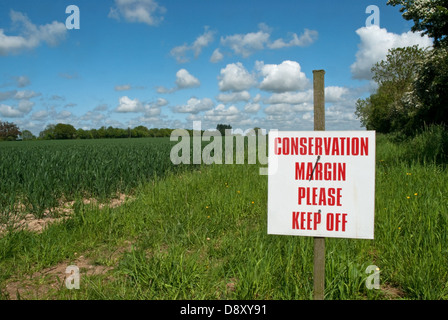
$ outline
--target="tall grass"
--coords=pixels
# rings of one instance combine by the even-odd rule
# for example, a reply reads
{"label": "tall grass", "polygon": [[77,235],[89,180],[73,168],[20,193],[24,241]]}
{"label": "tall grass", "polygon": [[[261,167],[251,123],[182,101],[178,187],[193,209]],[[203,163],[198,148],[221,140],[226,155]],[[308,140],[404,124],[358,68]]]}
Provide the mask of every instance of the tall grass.
{"label": "tall grass", "polygon": [[417,162],[423,164],[427,163],[430,164],[444,164],[448,163],[448,127],[441,125],[433,125],[426,127],[413,136],[409,137],[396,134],[391,134],[387,135],[381,134],[377,135],[378,143],[380,147],[379,153],[376,156],[390,164],[402,164],[403,162],[409,164]]}
{"label": "tall grass", "polygon": [[172,143],[166,138],[154,139],[146,139],[51,141],[28,141],[5,143],[0,145],[0,204],[0,215],[7,216],[19,209],[18,203],[26,207],[27,211],[32,213],[38,217],[42,216],[45,210],[57,208],[61,201],[73,200],[80,197],[92,197],[104,200],[115,196],[117,192],[128,193],[139,185],[152,180],[156,176],[163,176],[167,171],[191,168],[183,166],[173,166],[169,158]]}

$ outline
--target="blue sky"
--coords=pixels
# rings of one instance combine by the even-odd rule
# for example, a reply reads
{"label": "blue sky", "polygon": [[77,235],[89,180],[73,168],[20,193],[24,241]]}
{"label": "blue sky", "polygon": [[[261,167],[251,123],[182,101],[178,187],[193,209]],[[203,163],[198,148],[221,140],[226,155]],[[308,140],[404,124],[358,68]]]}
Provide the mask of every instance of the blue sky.
{"label": "blue sky", "polygon": [[[257,0],[112,0],[86,1],[65,0],[15,1],[3,0],[0,4],[0,120],[13,122],[37,135],[47,124],[66,123],[85,129],[113,126],[125,128],[143,125],[149,128],[192,128],[194,121],[201,121],[203,129],[215,128],[219,122],[244,130],[255,127],[283,130],[313,130],[312,70],[326,70],[326,114],[327,130],[362,130],[354,114],[356,99],[368,96],[376,88],[371,80],[370,68],[374,63],[383,59],[390,48],[418,44],[422,46],[431,46],[432,40],[410,32],[411,23],[402,18],[398,7],[387,6],[385,1],[343,0],[339,1]],[[79,29],[67,29],[66,20],[71,14],[65,11],[70,4],[79,7]],[[380,19],[372,26],[366,26],[366,19],[372,14],[365,11],[370,5],[378,6]]]}

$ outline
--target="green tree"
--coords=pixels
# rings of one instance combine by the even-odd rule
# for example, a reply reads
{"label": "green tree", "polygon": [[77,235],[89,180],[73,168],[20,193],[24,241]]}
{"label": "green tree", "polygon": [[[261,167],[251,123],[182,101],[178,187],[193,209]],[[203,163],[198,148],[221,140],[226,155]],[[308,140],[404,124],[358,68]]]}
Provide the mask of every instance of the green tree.
{"label": "green tree", "polygon": [[414,81],[414,95],[410,101],[410,104],[419,106],[416,113],[416,117],[419,121],[419,125],[426,124],[448,124],[448,50],[440,48],[436,49],[429,53],[428,57],[420,69],[418,78]]}
{"label": "green tree", "polygon": [[22,140],[26,141],[27,140],[33,140],[37,138],[32,134],[32,132],[28,130],[23,130],[22,134],[21,134],[22,136]]}
{"label": "green tree", "polygon": [[356,115],[367,129],[384,133],[396,131],[403,131],[408,132],[413,130],[414,123],[414,119],[417,113],[416,107],[406,102],[406,99],[413,90],[413,85],[418,76],[418,72],[426,56],[427,51],[417,46],[396,48],[390,50],[385,60],[378,62],[372,69],[373,75],[373,79],[378,85],[378,90],[367,99],[359,99],[356,104]]}
{"label": "green tree", "polygon": [[388,0],[387,5],[401,5],[400,12],[403,12],[403,18],[414,22],[412,29],[414,31],[420,31],[425,34],[434,39],[433,51],[428,52],[423,62],[419,68],[418,75],[413,84],[413,92],[407,95],[404,99],[409,107],[415,109],[414,125],[418,127],[424,124],[448,124],[447,88],[448,84],[448,0]]}
{"label": "green tree", "polygon": [[100,139],[106,138],[106,128],[107,127],[103,126],[99,128],[96,133],[97,133],[97,137]]}
{"label": "green tree", "polygon": [[149,133],[151,137],[160,137],[160,133],[158,132],[161,131],[157,128],[151,128],[150,130],[149,128]]}
{"label": "green tree", "polygon": [[356,109],[355,113],[361,121],[362,125],[368,130],[375,130],[382,133],[386,133],[391,132],[392,125],[391,120],[391,111],[389,107],[392,103],[391,96],[386,93],[382,88],[379,88],[376,93],[365,99],[359,99],[356,104]]}
{"label": "green tree", "polygon": [[142,125],[137,127],[136,126],[133,130],[132,128],[132,137],[148,137],[150,136],[150,132],[148,128]]}
{"label": "green tree", "polygon": [[163,128],[159,130],[159,135],[162,137],[168,137],[172,134],[170,133],[174,130],[167,128]]}
{"label": "green tree", "polygon": [[50,124],[46,126],[44,130],[39,133],[39,138],[41,139],[48,140],[55,139],[55,135],[54,130],[55,130],[55,126],[54,124]]}
{"label": "green tree", "polygon": [[90,135],[92,138],[93,139],[98,139],[99,137],[98,130],[94,128],[90,130],[89,129]]}
{"label": "green tree", "polygon": [[427,35],[434,39],[434,44],[435,48],[444,47],[448,47],[448,0],[388,0],[387,4],[394,6],[401,5],[400,11],[404,19],[408,20],[412,20],[414,24],[411,30],[414,31],[421,31],[423,35]]}
{"label": "green tree", "polygon": [[90,130],[85,130],[81,128],[78,128],[76,132],[76,137],[79,139],[92,139],[92,135]]}
{"label": "green tree", "polygon": [[117,133],[114,127],[110,126],[105,130],[105,137],[108,138],[113,138],[117,137],[118,133],[118,131]]}
{"label": "green tree", "polygon": [[228,129],[228,130],[232,129],[231,125],[219,124],[218,124],[216,128],[221,134],[223,136],[225,136],[225,130]]}
{"label": "green tree", "polygon": [[65,124],[59,123],[55,126],[54,131],[54,138],[57,139],[74,139],[76,136],[77,131],[72,125],[68,124]]}
{"label": "green tree", "polygon": [[20,129],[19,128],[16,124],[8,122],[4,122],[0,121],[0,140],[5,140],[12,141],[17,139],[17,138],[21,133]]}

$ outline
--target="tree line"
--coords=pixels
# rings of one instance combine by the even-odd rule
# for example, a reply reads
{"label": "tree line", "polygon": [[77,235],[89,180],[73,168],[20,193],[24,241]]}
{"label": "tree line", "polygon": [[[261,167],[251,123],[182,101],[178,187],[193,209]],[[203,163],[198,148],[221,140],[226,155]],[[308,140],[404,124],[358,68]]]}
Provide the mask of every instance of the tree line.
{"label": "tree line", "polygon": [[81,128],[77,129],[72,126],[73,125],[60,123],[55,125],[51,124],[47,126],[44,130],[40,132],[38,138],[44,140],[50,140],[55,139],[59,140],[64,139],[95,139],[118,138],[131,138],[154,137],[169,137],[174,129],[162,128],[153,128],[149,129],[143,125],[133,128],[129,128],[125,129],[121,128],[116,128],[111,126],[107,127],[103,126],[98,129],[90,129],[86,130]]}
{"label": "tree line", "polygon": [[174,129],[164,128],[153,128],[149,129],[143,125],[133,128],[129,128],[125,129],[121,128],[115,128],[111,126],[107,127],[104,126],[98,129],[92,129],[86,130],[81,128],[77,129],[73,125],[60,123],[47,125],[45,129],[41,131],[37,137],[28,130],[21,131],[17,125],[13,123],[0,121],[0,141],[31,140],[54,140],[77,139],[95,139],[118,138],[131,138],[154,137],[169,137]]}
{"label": "tree line", "polygon": [[[156,137],[170,137],[172,132],[176,129],[162,128],[153,128],[149,129],[142,125],[132,128],[122,129],[124,128],[115,128],[111,126],[107,127],[103,126],[98,129],[90,129],[86,130],[81,128],[77,129],[72,125],[60,123],[47,125],[44,130],[41,131],[37,137],[28,130],[21,131],[17,125],[13,123],[0,121],[0,141],[33,140],[56,140],[79,139],[96,139],[119,138],[133,138]],[[233,128],[229,125],[218,124],[217,129],[223,135],[225,135],[225,130]],[[193,134],[193,130],[187,129],[191,137]],[[201,134],[205,131],[201,130]]]}

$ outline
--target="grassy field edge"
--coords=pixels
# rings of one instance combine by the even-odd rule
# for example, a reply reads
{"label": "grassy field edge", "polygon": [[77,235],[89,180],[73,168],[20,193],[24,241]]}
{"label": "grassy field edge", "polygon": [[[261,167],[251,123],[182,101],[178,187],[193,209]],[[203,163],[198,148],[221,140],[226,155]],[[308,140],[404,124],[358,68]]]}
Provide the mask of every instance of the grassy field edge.
{"label": "grassy field edge", "polygon": [[[266,225],[267,177],[259,175],[257,165],[214,165],[203,167],[199,170],[169,175],[138,188],[134,199],[117,208],[101,209],[91,205],[78,205],[72,217],[65,222],[52,225],[39,234],[24,231],[14,232],[0,239],[0,286],[3,298],[42,299],[272,299],[288,300],[312,298],[312,262],[313,242],[310,238],[286,237],[267,235]],[[446,196],[441,190],[447,190],[447,174],[445,169],[437,165],[403,164],[390,164],[380,156],[377,164],[375,240],[326,239],[326,299],[444,299],[448,298],[447,279],[447,229]],[[78,265],[81,270],[80,290],[69,290],[64,286],[65,268],[69,265]],[[379,266],[381,277],[381,290],[366,289],[367,268],[371,265]]]}

